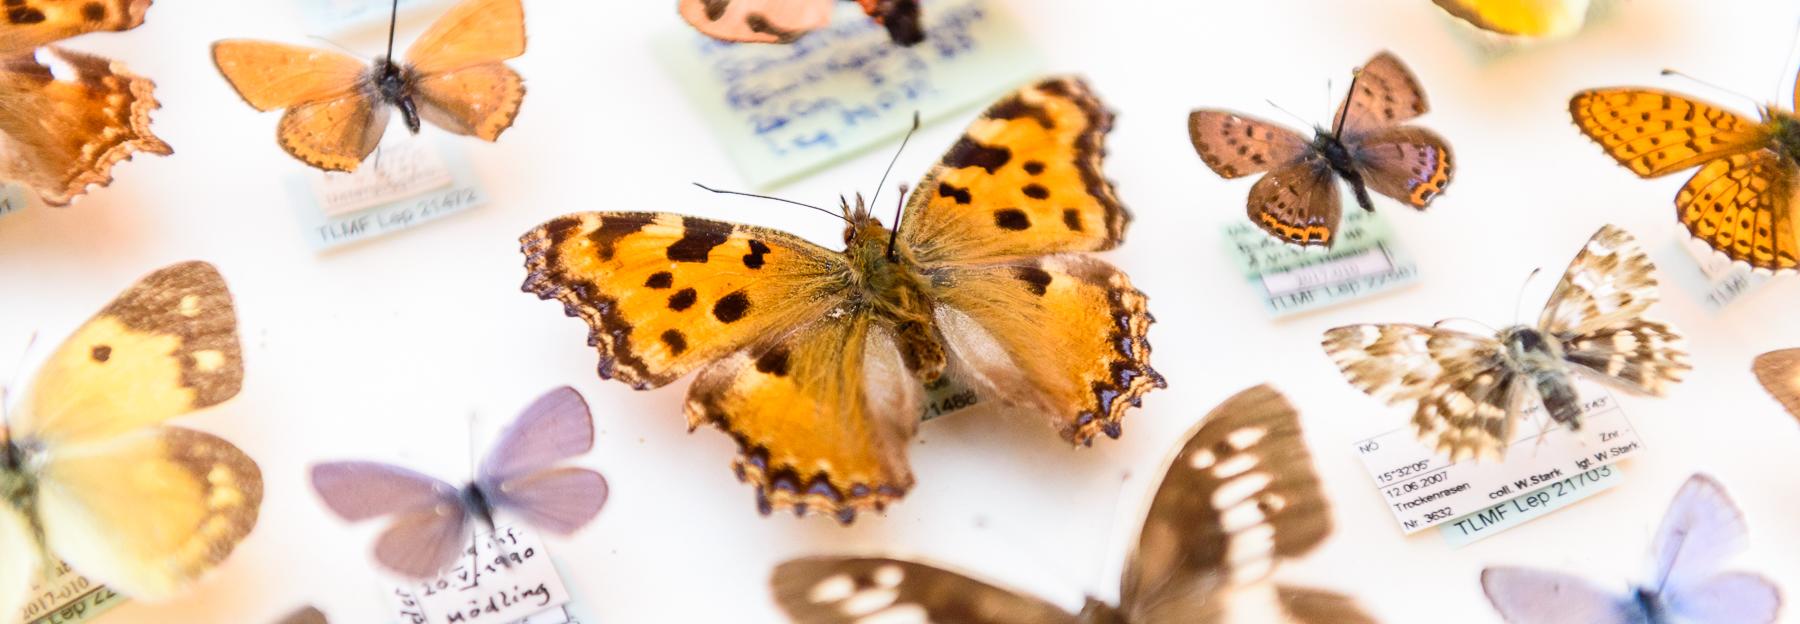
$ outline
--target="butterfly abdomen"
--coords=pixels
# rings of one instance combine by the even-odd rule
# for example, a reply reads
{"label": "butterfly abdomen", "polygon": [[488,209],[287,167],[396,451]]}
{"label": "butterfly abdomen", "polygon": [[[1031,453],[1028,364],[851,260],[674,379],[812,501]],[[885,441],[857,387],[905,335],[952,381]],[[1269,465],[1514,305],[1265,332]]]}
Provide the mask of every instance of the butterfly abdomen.
{"label": "butterfly abdomen", "polygon": [[1348,149],[1339,138],[1327,131],[1318,130],[1312,147],[1319,153],[1323,155],[1333,172],[1348,183],[1351,187],[1358,205],[1367,211],[1373,212],[1374,207],[1362,176],[1357,169],[1353,158]]}
{"label": "butterfly abdomen", "polygon": [[854,275],[852,281],[878,320],[892,331],[906,366],[922,383],[930,383],[939,379],[948,363],[936,328],[932,306],[926,294],[927,281],[913,261],[909,250],[897,247],[894,256],[887,255],[888,231],[870,218],[848,236],[846,252]]}

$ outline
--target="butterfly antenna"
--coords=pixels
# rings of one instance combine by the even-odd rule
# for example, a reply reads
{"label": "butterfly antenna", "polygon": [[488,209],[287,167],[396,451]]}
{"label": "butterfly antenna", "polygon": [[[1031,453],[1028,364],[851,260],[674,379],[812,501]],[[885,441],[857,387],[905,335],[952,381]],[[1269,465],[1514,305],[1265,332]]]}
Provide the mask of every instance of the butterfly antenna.
{"label": "butterfly antenna", "polygon": [[898,259],[895,252],[897,240],[897,236],[900,229],[899,222],[902,217],[908,191],[908,186],[904,183],[899,186],[900,197],[896,207],[894,219],[895,226],[890,232],[890,238],[886,250],[886,256],[889,262],[897,262]]}
{"label": "butterfly antenna", "polygon": [[341,51],[351,56],[359,58],[364,58],[361,54],[353,50],[334,41],[318,35],[309,35],[308,37],[324,43]]}
{"label": "butterfly antenna", "polygon": [[393,0],[392,5],[390,19],[390,25],[385,62],[387,68],[383,69],[391,75],[396,69],[393,59],[399,0]]}
{"label": "butterfly antenna", "polygon": [[1333,122],[1331,130],[1334,134],[1340,130],[1346,118],[1350,108],[1348,104],[1350,100],[1356,92],[1357,85],[1363,69],[1359,68],[1353,71],[1353,76],[1344,100],[1344,104],[1338,112]]}
{"label": "butterfly antenna", "polygon": [[1728,94],[1741,99],[1751,104],[1751,110],[1761,110],[1763,105],[1753,98],[1736,91],[1725,88],[1717,84],[1704,80],[1674,69],[1665,68],[1660,73],[1664,76],[1673,76],[1680,77],[1722,93]]}
{"label": "butterfly antenna", "polygon": [[[920,113],[915,109],[912,120],[912,124],[895,153],[877,185],[874,194],[868,203],[872,206],[876,204],[880,194],[891,172],[910,139],[920,127]],[[898,230],[897,215],[894,229]]]}
{"label": "butterfly antenna", "polygon": [[1519,322],[1522,318],[1522,313],[1523,298],[1531,282],[1542,272],[1542,267],[1535,268],[1527,277],[1519,290],[1518,294],[1515,301],[1515,324]]}
{"label": "butterfly antenna", "polygon": [[712,188],[694,181],[694,185],[704,190],[718,194],[732,195],[769,200],[805,207],[827,214],[844,221],[850,224],[850,219],[846,216],[829,211],[820,207],[788,199],[764,195]]}
{"label": "butterfly antenna", "polygon": [[1299,115],[1275,103],[1273,100],[1265,99],[1265,102],[1270,106],[1283,113],[1288,115],[1300,123],[1302,127],[1311,127],[1314,123]]}

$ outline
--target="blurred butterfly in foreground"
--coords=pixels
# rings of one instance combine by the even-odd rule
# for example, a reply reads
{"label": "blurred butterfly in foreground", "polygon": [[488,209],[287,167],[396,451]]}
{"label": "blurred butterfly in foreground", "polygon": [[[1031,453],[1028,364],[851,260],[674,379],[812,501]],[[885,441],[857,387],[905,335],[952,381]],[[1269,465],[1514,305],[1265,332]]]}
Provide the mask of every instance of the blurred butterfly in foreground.
{"label": "blurred butterfly in foreground", "polygon": [[912,487],[905,451],[925,411],[928,388],[966,388],[979,404],[1009,406],[1045,419],[1071,444],[1089,444],[1098,433],[1118,437],[1125,412],[1164,380],[1149,366],[1147,299],[1119,269],[1086,254],[1120,245],[1130,216],[1100,169],[1112,116],[1081,79],[1057,76],[1023,87],[990,107],[923,178],[890,232],[861,200],[841,204],[846,250],[832,251],[782,231],[665,213],[596,212],[565,215],[528,232],[520,239],[528,273],[523,290],[562,303],[565,313],[589,322],[591,344],[601,351],[599,374],[641,389],[660,387],[698,369],[684,408],[690,428],[710,423],[729,433],[739,444],[736,473],[755,487],[760,511],[821,512],[849,524],[860,510],[882,509]]}
{"label": "blurred butterfly in foreground", "polygon": [[1152,499],[1136,547],[1126,560],[1118,607],[1090,598],[1077,615],[1054,605],[927,564],[888,558],[813,557],[791,561],[776,567],[772,581],[776,602],[799,624],[851,624],[861,622],[955,622],[969,624],[1145,624],[1268,621],[1276,613],[1286,621],[1313,624],[1373,623],[1351,598],[1325,591],[1277,584],[1267,581],[1278,562],[1310,552],[1332,532],[1330,512],[1304,440],[1297,412],[1276,390],[1260,385],[1232,397],[1205,417],[1166,464],[1166,473]]}
{"label": "blurred butterfly in foreground", "polygon": [[1782,404],[1791,415],[1800,419],[1800,349],[1787,349],[1766,353],[1757,357],[1753,364],[1753,369],[1763,387]]}
{"label": "blurred butterfly in foreground", "polygon": [[1445,12],[1481,30],[1499,35],[1536,39],[1561,37],[1576,33],[1584,24],[1590,9],[1590,0],[1432,0]]}
{"label": "blurred butterfly in foreground", "polygon": [[1393,54],[1383,51],[1355,72],[1346,100],[1339,107],[1332,129],[1316,128],[1310,142],[1299,133],[1271,123],[1229,111],[1208,109],[1194,110],[1189,117],[1189,136],[1200,157],[1216,174],[1228,179],[1268,172],[1252,186],[1247,203],[1249,220],[1274,237],[1301,246],[1331,246],[1342,218],[1336,180],[1348,182],[1359,207],[1374,212],[1369,189],[1423,211],[1449,185],[1453,171],[1451,151],[1445,139],[1422,127],[1399,125],[1428,111],[1425,95],[1413,74]]}
{"label": "blurred butterfly in foreground", "polygon": [[328,624],[328,620],[324,614],[315,607],[308,606],[297,610],[281,619],[279,624]]}
{"label": "blurred butterfly in foreground", "polygon": [[1484,570],[1480,579],[1488,599],[1507,622],[1514,624],[1659,624],[1683,622],[1718,624],[1763,624],[1775,622],[1782,602],[1779,589],[1763,576],[1740,572],[1722,572],[1718,569],[1747,545],[1747,528],[1742,514],[1719,483],[1705,474],[1695,474],[1683,485],[1666,513],[1656,536],[1645,578],[1624,594],[1565,573],[1522,567],[1491,567]]}
{"label": "blurred butterfly in foreground", "polygon": [[1676,216],[1689,233],[1732,260],[1766,272],[1794,270],[1800,256],[1800,223],[1793,215],[1797,163],[1800,159],[1800,117],[1773,104],[1765,106],[1758,121],[1686,96],[1648,88],[1609,88],[1581,91],[1570,100],[1570,112],[1577,127],[1618,162],[1642,178],[1653,178],[1701,166],[1675,197]]}
{"label": "blurred butterfly in foreground", "polygon": [[0,70],[0,163],[0,174],[33,190],[47,205],[67,205],[93,185],[105,186],[111,182],[113,166],[139,152],[167,155],[173,150],[150,131],[150,112],[160,106],[153,96],[154,82],[129,72],[123,63],[58,47],[45,47],[70,37],[97,31],[125,31],[141,25],[152,0],[8,0],[0,26],[0,57],[7,59]]}
{"label": "blurred butterfly in foreground", "polygon": [[213,44],[214,63],[245,101],[260,112],[287,108],[278,125],[278,142],[289,154],[311,166],[328,171],[353,171],[378,146],[391,116],[390,106],[399,111],[409,131],[418,134],[422,119],[452,133],[493,141],[514,122],[525,92],[521,77],[502,62],[525,53],[524,15],[519,0],[466,0],[443,15],[408,49],[402,62],[393,58],[393,23],[390,27],[388,53],[370,63],[342,53],[322,49],[250,40],[224,40]]}
{"label": "blurred butterfly in foreground", "polygon": [[[724,41],[752,43],[790,43],[806,33],[824,27],[830,22],[836,1],[832,0],[680,0],[679,11],[683,18],[703,34]],[[856,0],[865,12],[879,24],[884,25],[894,43],[909,46],[922,42],[925,36],[921,22],[919,0]]]}
{"label": "blurred butterfly in foreground", "polygon": [[62,343],[38,371],[18,412],[8,415],[0,453],[0,613],[12,618],[21,612],[30,589],[59,558],[80,574],[133,598],[165,599],[175,595],[225,559],[256,524],[262,496],[262,479],[257,463],[227,441],[199,431],[160,424],[166,420],[231,399],[240,389],[243,369],[232,299],[222,279],[210,264],[190,262],[162,268],[130,287]]}
{"label": "blurred butterfly in foreground", "polygon": [[1354,387],[1392,403],[1417,402],[1412,422],[1420,438],[1456,460],[1481,455],[1502,456],[1515,433],[1520,414],[1530,402],[1540,400],[1553,421],[1578,430],[1581,401],[1571,378],[1578,373],[1644,394],[1661,395],[1689,369],[1678,333],[1667,325],[1641,318],[1658,297],[1653,265],[1630,233],[1609,224],[1596,232],[1577,255],[1550,298],[1536,325],[1516,325],[1486,337],[1432,326],[1399,324],[1346,326],[1327,330],[1322,345]]}
{"label": "blurred butterfly in foreground", "polygon": [[565,386],[545,394],[530,405],[503,433],[478,468],[473,481],[460,488],[411,470],[377,462],[351,461],[316,464],[311,473],[313,487],[331,511],[350,523],[392,515],[390,524],[377,540],[374,557],[382,567],[412,578],[431,578],[450,566],[470,543],[472,520],[491,533],[495,528],[495,511],[504,511],[538,529],[564,536],[572,535],[595,517],[606,500],[609,488],[603,476],[590,469],[554,465],[587,452],[593,447],[594,432],[587,404],[576,390]]}

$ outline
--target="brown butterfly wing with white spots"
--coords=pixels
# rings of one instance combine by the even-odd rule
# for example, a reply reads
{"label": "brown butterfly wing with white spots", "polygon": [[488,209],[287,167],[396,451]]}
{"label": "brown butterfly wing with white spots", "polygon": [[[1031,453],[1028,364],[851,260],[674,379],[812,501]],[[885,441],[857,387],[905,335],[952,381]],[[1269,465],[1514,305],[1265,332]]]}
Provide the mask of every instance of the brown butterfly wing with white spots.
{"label": "brown butterfly wing with white spots", "polygon": [[1670,326],[1641,318],[1659,298],[1654,265],[1628,231],[1607,224],[1594,234],[1572,262],[1539,319],[1540,330],[1562,341],[1567,360],[1609,380],[1642,392],[1661,395],[1689,369],[1679,336]]}
{"label": "brown butterfly wing with white spots", "polygon": [[1416,403],[1412,423],[1419,438],[1457,461],[1467,457],[1502,455],[1514,432],[1522,401],[1535,396],[1524,378],[1505,365],[1504,346],[1495,338],[1418,325],[1390,324],[1343,326],[1326,331],[1322,346],[1352,385],[1391,404]]}
{"label": "brown butterfly wing with white spots", "polygon": [[771,579],[775,600],[795,624],[857,624],[871,622],[952,622],[960,624],[1077,624],[1085,621],[1047,602],[930,565],[888,558],[812,557],[785,562],[776,568]]}
{"label": "brown butterfly wing with white spots", "polygon": [[1279,560],[1304,554],[1319,544],[1332,530],[1330,512],[1301,431],[1297,412],[1278,392],[1267,386],[1257,386],[1232,397],[1205,416],[1171,460],[1167,472],[1151,502],[1137,546],[1127,558],[1121,583],[1121,606],[1128,620],[1149,622],[1141,616],[1171,602],[1186,603],[1212,594],[1260,584]]}
{"label": "brown butterfly wing with white spots", "polygon": [[1416,76],[1394,55],[1384,50],[1355,72],[1350,93],[1339,107],[1332,133],[1348,142],[1371,132],[1400,124],[1424,114],[1430,108]]}
{"label": "brown butterfly wing with white spots", "polygon": [[967,263],[989,259],[1070,251],[1096,251],[1114,248],[1122,241],[1130,216],[1101,170],[1105,139],[1114,118],[1083,80],[1072,77],[1054,77],[1038,81],[1004,97],[982,114],[921,182],[908,201],[898,236],[920,264]]}

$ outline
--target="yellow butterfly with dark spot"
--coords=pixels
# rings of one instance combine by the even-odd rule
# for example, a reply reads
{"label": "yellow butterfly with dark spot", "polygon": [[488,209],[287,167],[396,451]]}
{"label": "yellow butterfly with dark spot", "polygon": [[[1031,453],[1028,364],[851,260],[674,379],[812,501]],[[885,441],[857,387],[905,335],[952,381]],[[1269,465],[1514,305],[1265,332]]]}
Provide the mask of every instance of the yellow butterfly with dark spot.
{"label": "yellow butterfly with dark spot", "polygon": [[170,597],[225,559],[255,525],[262,496],[261,472],[253,460],[225,440],[194,430],[160,424],[165,420],[226,401],[239,391],[243,370],[232,299],[217,271],[206,263],[190,262],[161,269],[132,286],[69,337],[39,369],[19,412],[10,414],[0,442],[0,594],[0,614],[18,614],[40,572],[60,558],[80,574],[130,597],[153,599]]}
{"label": "yellow butterfly with dark spot", "polygon": [[1800,259],[1800,224],[1793,217],[1796,165],[1800,160],[1800,119],[1794,112],[1767,105],[1758,121],[1686,96],[1654,89],[1625,87],[1587,90],[1574,95],[1569,106],[1574,122],[1583,133],[1603,147],[1607,154],[1642,178],[1654,178],[1699,166],[1701,170],[1686,183],[1675,198],[1676,216],[1689,233],[1731,259],[1763,271],[1791,271]]}
{"label": "yellow butterfly with dark spot", "polygon": [[1097,433],[1119,436],[1121,419],[1146,391],[1165,384],[1149,365],[1147,300],[1121,271],[1082,252],[1110,249],[1121,243],[1130,216],[1101,172],[1103,142],[1113,118],[1082,80],[1060,76],[1042,80],[1004,97],[978,118],[911,194],[896,231],[885,228],[861,201],[843,205],[845,251],[835,252],[781,231],[664,213],[598,212],[567,215],[548,222],[521,237],[529,274],[523,288],[587,321],[601,356],[599,374],[641,389],[660,387],[698,369],[685,406],[690,428],[713,423],[738,441],[737,473],[756,487],[760,509],[824,513],[849,523],[860,510],[881,509],[913,486],[905,450],[933,393],[948,387],[975,401],[1023,408],[1047,419],[1066,441],[1087,445]]}
{"label": "yellow butterfly with dark spot", "polygon": [[775,600],[796,624],[867,624],[877,622],[953,622],[961,624],[1211,624],[1266,622],[1297,624],[1371,624],[1375,621],[1350,597],[1324,590],[1275,582],[1269,578],[1278,562],[1314,550],[1332,531],[1330,511],[1305,443],[1298,413],[1276,390],[1260,385],[1232,397],[1201,421],[1165,463],[1164,477],[1153,495],[1134,549],[1126,558],[1117,605],[1090,596],[1079,612],[929,564],[887,557],[812,557],[782,563],[771,577]]}
{"label": "yellow butterfly with dark spot", "polygon": [[525,94],[522,78],[502,62],[525,53],[525,30],[520,0],[466,0],[443,15],[410,47],[400,63],[384,56],[371,65],[349,55],[327,50],[252,40],[224,40],[213,44],[214,63],[244,100],[259,111],[287,109],[278,125],[278,141],[285,151],[309,165],[326,171],[353,171],[378,146],[391,116],[390,106],[399,110],[409,131],[419,133],[422,119],[452,133],[493,141],[514,122]]}
{"label": "yellow butterfly with dark spot", "polygon": [[85,33],[128,30],[141,25],[152,0],[9,0],[0,10],[0,68],[0,156],[0,174],[33,190],[48,205],[67,205],[86,192],[90,186],[110,184],[113,166],[139,152],[167,155],[173,150],[150,131],[150,112],[158,108],[152,80],[129,73],[124,63],[48,45]]}
{"label": "yellow butterfly with dark spot", "polygon": [[1590,8],[1590,0],[1432,0],[1444,11],[1484,31],[1505,36],[1531,38],[1554,38],[1572,34],[1583,26]]}

